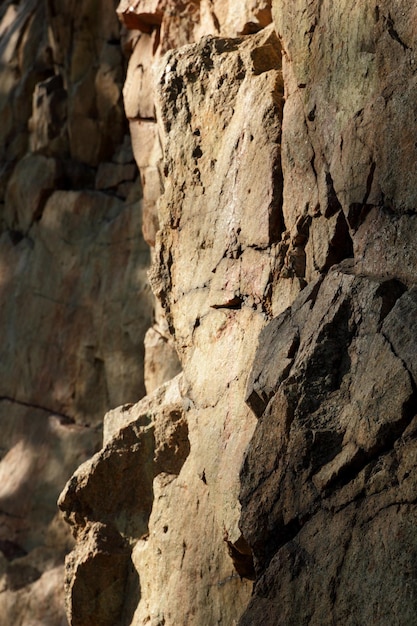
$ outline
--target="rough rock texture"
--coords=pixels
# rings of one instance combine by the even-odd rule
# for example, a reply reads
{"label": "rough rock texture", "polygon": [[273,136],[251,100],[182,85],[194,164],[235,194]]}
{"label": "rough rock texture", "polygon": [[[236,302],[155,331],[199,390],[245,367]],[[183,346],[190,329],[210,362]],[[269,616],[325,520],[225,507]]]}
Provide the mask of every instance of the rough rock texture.
{"label": "rough rock texture", "polygon": [[291,307],[267,326],[261,335],[258,349],[248,387],[248,400],[260,419],[247,453],[242,471],[241,501],[243,508],[241,527],[253,550],[258,578],[253,599],[240,624],[264,623],[276,625],[278,617],[285,624],[393,623],[414,623],[415,615],[410,569],[417,547],[414,538],[416,482],[412,474],[415,461],[416,366],[415,350],[410,350],[409,340],[416,330],[416,289],[407,290],[399,281],[359,275],[346,264],[332,269],[326,278],[308,286]]}
{"label": "rough rock texture", "polygon": [[[1,53],[5,89],[0,98],[2,148],[2,328],[7,328],[2,369],[5,444],[0,469],[4,491],[0,608],[17,624],[29,606],[36,605],[35,623],[60,623],[56,584],[70,539],[52,509],[50,496],[81,461],[58,501],[77,543],[66,559],[66,609],[72,626],[187,625],[415,624],[416,498],[416,188],[416,10],[412,2],[294,1],[122,0],[117,8],[114,2],[97,3],[5,3],[0,11]],[[150,330],[150,302],[143,276],[149,260],[144,241],[151,247],[150,283],[157,298]],[[95,454],[102,415],[106,413],[103,448]],[[121,108],[124,52],[128,61]]]}
{"label": "rough rock texture", "polygon": [[[306,280],[312,281],[289,309],[269,324],[262,333],[248,385],[247,398],[259,420],[241,471],[242,531],[253,551],[257,578],[251,602],[239,624],[415,624],[416,618],[414,564],[416,557],[415,525],[417,485],[415,481],[416,349],[415,235],[416,213],[416,10],[413,3],[291,2],[275,2],[273,14],[284,52],[283,70],[286,98],[283,117],[282,162],[284,181],[283,214],[287,224],[295,223],[302,212],[310,222],[306,253]],[[328,246],[346,246],[350,238],[354,261],[332,269],[324,279],[320,252]]]}
{"label": "rough rock texture", "polygon": [[151,257],[141,234],[141,188],[123,108],[122,93],[126,64],[120,44],[121,30],[113,0],[97,3],[50,2],[25,0],[0,4],[0,324],[0,431],[0,624],[63,626],[66,617],[63,605],[64,555],[74,543],[56,508],[56,500],[73,470],[100,447],[103,413],[123,402],[136,401],[144,394],[144,336],[151,322],[152,304],[146,274]]}
{"label": "rough rock texture", "polygon": [[[142,416],[145,406],[154,425],[144,433],[123,409],[109,414],[105,448],[73,476],[59,502],[78,539],[78,565],[67,588],[72,624],[90,623],[75,616],[73,585],[88,587],[84,561],[89,549],[88,534],[82,530],[97,522],[116,529],[133,546],[131,560],[134,569],[128,583],[136,588],[137,607],[132,617],[130,608],[119,606],[120,619],[133,624],[236,623],[249,599],[251,584],[240,576],[253,577],[252,558],[238,528],[239,470],[243,453],[253,431],[254,419],[244,401],[247,368],[256,347],[256,337],[270,311],[283,309],[287,303],[268,288],[271,274],[279,277],[288,247],[280,244],[283,227],[281,210],[282,190],[279,151],[282,87],[280,46],[272,28],[240,40],[205,37],[200,42],[169,53],[158,79],[158,113],[163,132],[164,164],[164,193],[159,202],[160,229],[157,235],[151,282],[162,303],[167,326],[172,332],[183,369],[175,407],[165,413],[160,388],[129,411]],[[301,280],[293,276],[281,279],[298,292]],[[147,437],[154,452],[137,453]],[[116,483],[102,475],[109,463]],[[253,166],[259,154],[264,170],[255,172]],[[135,481],[139,475],[141,494],[135,496]],[[127,530],[121,518],[135,520]],[[118,470],[108,455],[124,465]],[[250,121],[247,117],[248,106],[255,111]],[[139,506],[137,513],[123,507]],[[132,494],[131,506],[126,499],[126,492]]]}
{"label": "rough rock texture", "polygon": [[[108,413],[104,449],[75,473],[59,502],[77,537],[77,550],[69,557],[68,604],[72,624],[90,624],[88,582],[100,576],[100,561],[113,549],[125,555],[125,566],[109,569],[98,597],[97,613],[108,616],[109,597],[101,591],[125,580],[129,592],[111,604],[122,624],[302,624],[413,623],[415,619],[413,571],[415,486],[413,481],[415,392],[414,324],[414,178],[404,170],[404,162],[416,163],[414,142],[403,134],[415,121],[413,7],[358,6],[354,3],[277,2],[273,8],[277,38],[270,22],[270,7],[255,3],[120,2],[118,14],[131,33],[132,54],[124,90],[125,105],[144,190],[144,237],[154,249],[150,280],[158,301],[154,327],[147,334],[146,380],[153,393],[136,405]],[[98,530],[113,539],[110,548],[90,543]],[[177,353],[184,373],[161,387],[159,377],[178,371]],[[406,151],[393,155],[405,141]]]}

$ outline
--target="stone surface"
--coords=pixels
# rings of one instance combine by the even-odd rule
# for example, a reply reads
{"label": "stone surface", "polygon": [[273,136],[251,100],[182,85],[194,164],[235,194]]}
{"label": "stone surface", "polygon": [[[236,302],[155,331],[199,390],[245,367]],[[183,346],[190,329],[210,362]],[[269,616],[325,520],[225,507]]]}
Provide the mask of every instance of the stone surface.
{"label": "stone surface", "polygon": [[268,325],[262,333],[248,388],[249,401],[260,418],[247,452],[241,474],[242,530],[254,553],[257,580],[251,602],[240,624],[275,624],[278,617],[286,624],[382,623],[412,623],[414,618],[413,585],[407,573],[416,553],[416,544],[410,533],[415,521],[415,451],[416,374],[415,351],[410,348],[410,337],[415,333],[416,289],[407,290],[399,281],[362,276],[346,265],[331,270],[326,278],[301,294],[292,307]]}
{"label": "stone surface", "polygon": [[[172,477],[179,473],[189,452],[188,427],[180,391],[181,379],[180,375],[163,385],[136,405],[125,405],[110,412],[105,419],[104,448],[77,470],[61,495],[58,503],[77,538],[77,547],[67,558],[67,592],[68,614],[71,624],[113,624],[120,620],[130,623],[143,590],[144,571],[139,574],[132,564],[131,555],[132,545],[145,542],[149,535],[149,519],[154,501],[154,476]],[[124,593],[127,586],[131,594],[126,597]],[[92,583],[97,592],[92,592]]]}
{"label": "stone surface", "polygon": [[80,464],[100,449],[103,413],[124,402],[136,401],[145,394],[144,373],[144,336],[150,324],[153,304],[146,276],[151,254],[141,235],[141,187],[123,108],[122,93],[126,62],[121,51],[121,31],[113,0],[97,3],[6,1],[0,7],[0,325],[2,340],[0,350],[0,478],[0,623],[61,626],[65,623],[63,559],[74,543],[56,508],[56,501],[68,478]]}
{"label": "stone surface", "polygon": [[[164,309],[157,311],[161,350],[169,331],[184,371],[175,401],[179,407],[166,413],[160,392],[172,394],[171,383],[157,389],[136,407],[111,413],[106,420],[104,450],[77,471],[61,497],[61,505],[77,536],[77,551],[87,542],[82,529],[95,521],[116,526],[133,544],[131,560],[134,574],[129,583],[136,589],[136,604],[131,624],[236,623],[248,600],[252,585],[239,574],[253,577],[251,554],[238,528],[239,467],[255,421],[244,401],[245,378],[256,346],[257,335],[272,311],[285,309],[291,289],[269,290],[271,273],[279,278],[287,249],[281,211],[282,185],[279,150],[282,89],[279,42],[271,28],[244,39],[203,38],[200,43],[168,53],[159,80],[157,110],[162,129],[164,194],[159,201],[160,230],[157,235],[151,281]],[[133,142],[143,178],[155,158],[151,140]],[[142,139],[148,131],[155,134],[153,121],[137,120],[133,123]],[[154,439],[155,454],[138,452],[143,438]],[[300,290],[300,279],[284,272],[279,280]],[[138,419],[129,422],[140,409],[151,421],[138,432]],[[155,327],[147,336],[148,347],[158,332]],[[258,155],[263,171],[252,169]],[[131,505],[126,501],[126,492],[132,495]],[[130,506],[141,506],[140,511],[128,510]],[[256,113],[248,119],[248,106]]]}
{"label": "stone surface", "polygon": [[[1,294],[0,415],[3,436],[0,451],[0,615],[9,623],[63,626],[63,559],[68,550],[65,578],[67,617],[72,625],[283,624],[411,624],[415,622],[416,380],[416,221],[416,10],[413,3],[312,1],[160,0],[86,2],[6,2],[0,6],[0,283]],[[66,524],[56,512],[56,496],[73,473],[59,500]],[[158,301],[153,303],[146,275],[151,261],[150,281]]]}
{"label": "stone surface", "polygon": [[[283,125],[284,216],[289,227],[296,222],[301,210],[311,218],[310,230],[324,245],[321,222],[343,211],[352,238],[371,210],[383,209],[399,217],[405,213],[414,213],[416,204],[413,168],[417,162],[414,143],[407,140],[406,128],[414,128],[416,83],[415,32],[412,26],[416,15],[413,2],[405,2],[395,8],[389,3],[372,2],[361,6],[352,1],[346,1],[336,7],[329,3],[297,1],[276,2],[273,10],[277,31],[281,38],[284,52],[283,70],[286,87],[286,112]],[[359,259],[367,242],[372,247],[372,218],[360,237],[355,237]],[[307,261],[309,278],[314,278],[323,267],[323,263],[312,249],[312,259]],[[404,232],[402,246],[389,240],[380,249],[396,251],[408,245]],[[402,261],[384,259],[382,266],[389,264],[391,274],[395,264],[398,272]],[[364,269],[373,272],[371,257],[367,254]],[[385,228],[395,224],[396,219],[387,219]],[[345,224],[342,237],[348,241]],[[404,169],[404,162],[411,164]]]}
{"label": "stone surface", "polygon": [[[305,280],[312,281],[290,308],[270,323],[262,333],[247,390],[247,400],[259,419],[241,471],[242,531],[254,554],[256,577],[253,596],[239,624],[311,624],[414,623],[416,586],[409,574],[416,548],[411,529],[415,523],[415,361],[415,279],[414,272],[415,186],[412,173],[415,162],[415,145],[408,139],[414,132],[415,88],[415,7],[410,1],[397,6],[386,3],[306,3],[274,2],[273,15],[282,46],[285,95],[282,136],[283,216],[289,229],[304,215],[309,225],[305,247]],[[353,262],[328,270],[328,263],[339,260],[328,252],[354,257]]]}

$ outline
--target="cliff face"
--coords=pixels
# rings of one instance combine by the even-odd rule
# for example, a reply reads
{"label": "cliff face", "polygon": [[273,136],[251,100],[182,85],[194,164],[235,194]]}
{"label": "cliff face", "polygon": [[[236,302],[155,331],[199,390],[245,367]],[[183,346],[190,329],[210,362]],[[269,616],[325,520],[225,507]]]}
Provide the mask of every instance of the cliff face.
{"label": "cliff face", "polygon": [[71,535],[56,509],[56,500],[72,471],[101,447],[102,415],[112,407],[144,396],[143,339],[151,320],[152,306],[146,275],[150,254],[141,234],[141,188],[123,108],[122,93],[125,71],[115,2],[94,3],[20,1],[2,3],[0,11],[0,325],[2,339],[0,349],[0,417],[1,429],[0,470],[0,623],[5,624],[64,624],[64,556],[72,544]]}
{"label": "cliff face", "polygon": [[[62,624],[62,557],[72,544],[55,511],[54,498],[74,471],[58,501],[77,543],[66,559],[66,606],[69,623],[79,626],[210,624],[410,624],[415,622],[416,378],[416,141],[417,12],[413,3],[283,0],[272,2],[125,0],[118,3],[55,4],[4,3],[0,45],[5,88],[0,109],[3,138],[1,267],[3,296],[2,420],[4,436],[1,489],[3,613],[14,623],[27,623],[28,607],[36,606],[35,623]],[[153,309],[146,278],[150,255],[149,281],[156,299]],[[102,416],[105,412],[102,449],[98,451]]]}
{"label": "cliff face", "polygon": [[[131,65],[125,90],[131,110],[143,117],[141,97],[156,98],[156,118],[163,146],[162,197],[144,222],[154,249],[150,281],[164,312],[157,322],[171,333],[184,372],[130,410],[107,415],[108,436],[104,450],[76,472],[59,501],[78,538],[68,590],[73,624],[89,624],[92,607],[78,595],[91,579],[88,563],[98,578],[102,554],[95,538],[98,532],[125,539],[125,570],[114,569],[98,590],[104,594],[93,609],[108,615],[108,590],[114,584],[130,586],[129,603],[117,607],[124,624],[256,624],[411,623],[415,618],[412,575],[415,546],[414,420],[415,410],[414,290],[415,124],[414,7],[368,6],[295,3],[277,2],[273,8],[274,26],[268,27],[268,13],[248,18],[251,6],[242,8],[245,19],[234,32],[229,19],[233,6],[220,15],[215,7],[189,3],[183,15],[177,12],[183,38],[171,39],[178,23],[165,3],[153,3],[154,13],[142,3],[119,9],[129,27],[143,30],[135,49],[155,60],[166,47],[173,47],[153,74],[154,92]],[[117,481],[114,509],[103,505],[99,494],[117,457],[136,469]],[[143,145],[154,147],[155,125],[131,119],[132,136],[141,134],[134,154],[146,177],[150,162],[142,158]],[[141,496],[131,501],[122,493],[134,493],[140,484]],[[178,42],[199,41],[178,49]],[[135,110],[132,86],[137,85]]]}
{"label": "cliff face", "polygon": [[[415,170],[417,162],[416,125],[416,10],[413,3],[368,3],[286,2],[275,2],[274,18],[283,48],[283,68],[286,99],[283,118],[282,163],[284,182],[283,215],[289,228],[303,214],[309,217],[308,239],[305,247],[307,287],[288,310],[271,322],[261,334],[247,389],[248,401],[259,419],[241,471],[242,532],[253,550],[257,573],[253,596],[240,624],[391,624],[410,624],[416,622],[415,585],[411,574],[416,553],[415,529],[415,456],[416,374],[415,255],[416,199]],[[350,247],[354,258],[330,269],[320,261],[324,245],[332,251]]]}

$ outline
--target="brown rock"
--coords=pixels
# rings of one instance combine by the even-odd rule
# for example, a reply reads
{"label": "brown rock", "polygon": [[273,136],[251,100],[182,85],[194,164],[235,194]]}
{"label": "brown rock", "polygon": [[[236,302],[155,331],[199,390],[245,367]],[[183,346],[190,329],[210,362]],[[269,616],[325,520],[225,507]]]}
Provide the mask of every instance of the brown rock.
{"label": "brown rock", "polygon": [[[397,483],[398,454],[414,416],[415,389],[414,364],[406,338],[408,324],[414,325],[415,294],[396,281],[372,279],[356,274],[346,265],[332,270],[326,278],[301,294],[292,307],[268,325],[262,333],[249,384],[248,399],[261,418],[247,452],[241,475],[242,530],[254,553],[257,577],[253,598],[240,624],[258,623],[261,615],[265,623],[274,624],[280,614],[285,624],[295,624],[309,618],[311,624],[354,623],[378,619],[391,613],[393,604],[405,624],[412,609],[407,591],[396,587],[393,596],[387,591],[376,601],[375,589],[380,589],[386,574],[386,557],[401,578],[405,562],[392,556],[403,550],[402,539],[392,535],[382,555],[371,537],[384,532],[385,524],[398,524],[395,509],[386,514],[380,512],[397,498],[404,487]],[[414,513],[411,507],[404,523],[405,527],[412,523]],[[335,551],[331,559],[327,557],[330,544]],[[329,596],[325,600],[320,589],[328,589]],[[369,597],[375,598],[375,605],[369,606]],[[266,617],[264,597],[269,599]],[[364,577],[364,569],[374,572]],[[343,591],[349,579],[349,592]],[[307,601],[306,584],[311,594]]]}
{"label": "brown rock", "polygon": [[[55,191],[47,201],[40,220],[33,225],[29,238],[17,239],[14,246],[7,233],[3,234],[1,252],[5,268],[11,268],[4,274],[3,292],[6,303],[0,314],[0,324],[11,331],[2,347],[3,357],[0,366],[2,395],[27,403],[44,406],[44,398],[48,396],[48,408],[84,423],[99,422],[107,408],[136,398],[144,393],[142,341],[149,323],[150,311],[149,292],[145,289],[147,252],[140,237],[130,238],[129,232],[140,232],[140,213],[134,204],[126,205],[111,196],[95,192],[77,192]],[[30,345],[31,360],[38,365],[34,368],[26,358],[10,362],[8,355],[17,350],[26,355]],[[136,313],[136,289],[143,290],[143,313]],[[54,341],[50,341],[52,328],[62,328]],[[127,393],[124,381],[128,381],[131,391]],[[26,316],[29,301],[31,317]],[[116,328],[112,322],[116,317],[119,321]],[[129,369],[129,377],[123,374],[125,368]],[[117,244],[121,241],[126,242],[122,248]],[[112,266],[110,275],[106,268]],[[117,354],[125,354],[118,360]]]}
{"label": "brown rock", "polygon": [[5,219],[10,230],[20,233],[27,233],[31,226],[41,219],[47,200],[52,194],[59,181],[60,174],[59,165],[55,159],[37,155],[29,155],[19,161],[10,178],[7,188],[5,202],[6,202]]}
{"label": "brown rock", "polygon": [[127,543],[116,530],[109,526],[96,522],[88,526],[85,531],[85,540],[66,558],[66,582],[69,592],[66,596],[69,600],[67,607],[67,612],[70,622],[74,626],[92,626],[98,624],[112,626],[120,620],[123,601],[123,593],[126,587],[128,572],[130,549]]}
{"label": "brown rock", "polygon": [[[144,393],[143,338],[151,322],[152,302],[149,288],[145,286],[149,253],[141,235],[140,183],[134,162],[121,99],[124,74],[119,25],[113,0],[100,3],[100,12],[92,1],[79,6],[69,2],[6,2],[0,7],[0,291],[1,295],[0,408],[2,435],[0,454],[0,535],[1,565],[0,623],[60,626],[66,621],[63,599],[63,558],[73,544],[67,527],[57,515],[56,500],[71,473],[100,447],[102,414],[123,401],[137,401]],[[106,193],[95,191],[95,178]],[[102,170],[98,176],[96,166],[101,162]]]}
{"label": "brown rock", "polygon": [[133,1],[127,0],[122,0],[117,8],[117,13],[120,18],[128,29],[140,30],[144,32],[150,32],[153,26],[160,25],[168,4],[167,0],[137,0]]}
{"label": "brown rock", "polygon": [[[167,476],[178,474],[189,453],[188,427],[179,390],[178,376],[136,405],[126,405],[109,413],[105,421],[105,447],[77,470],[59,499],[59,504],[77,537],[77,546],[67,559],[67,594],[68,614],[72,624],[113,624],[122,611],[127,615],[134,611],[141,595],[142,582],[130,562],[130,544],[147,535],[154,494],[153,480],[156,474]],[[126,584],[130,586],[130,597],[125,597]],[[96,592],[92,592],[92,584]]]}
{"label": "brown rock", "polygon": [[67,110],[67,93],[63,84],[62,76],[58,74],[38,83],[35,88],[33,96],[32,111],[32,116],[29,122],[29,129],[32,130],[30,137],[30,148],[34,152],[45,150],[50,154],[64,155],[68,150],[68,141],[66,124]]}

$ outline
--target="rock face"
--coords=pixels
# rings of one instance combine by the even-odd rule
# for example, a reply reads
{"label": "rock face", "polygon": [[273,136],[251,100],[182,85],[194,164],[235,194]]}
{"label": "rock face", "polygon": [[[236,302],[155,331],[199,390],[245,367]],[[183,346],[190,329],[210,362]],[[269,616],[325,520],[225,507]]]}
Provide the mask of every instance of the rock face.
{"label": "rock face", "polygon": [[[259,419],[241,471],[242,531],[253,551],[257,577],[252,598],[240,624],[407,624],[415,622],[415,584],[410,575],[417,552],[413,530],[416,516],[415,449],[416,382],[415,343],[415,180],[416,150],[415,137],[416,55],[415,6],[405,1],[400,8],[388,3],[292,3],[276,2],[273,13],[284,52],[283,69],[286,98],[283,117],[282,160],[284,183],[283,215],[287,223],[295,223],[302,212],[310,222],[306,249],[306,288],[289,309],[263,330],[248,385],[247,399]],[[347,245],[350,238],[354,258],[323,274],[328,265],[320,262],[322,250]]]}
{"label": "rock face", "polygon": [[[59,503],[77,538],[77,547],[68,560],[68,613],[73,624],[91,624],[92,607],[104,625],[117,619],[122,624],[304,624],[413,623],[415,619],[413,568],[415,557],[415,412],[416,404],[414,248],[415,142],[406,134],[415,124],[415,11],[410,2],[399,8],[342,3],[300,2],[275,2],[271,27],[269,6],[188,2],[174,9],[170,2],[119,3],[118,13],[131,33],[132,51],[124,93],[136,160],[141,170],[145,207],[144,236],[154,250],[150,281],[158,301],[153,329],[147,334],[149,396],[136,405],[115,410],[105,417],[105,448],[75,472]],[[160,388],[158,374],[178,371],[174,348],[184,371]],[[102,580],[102,563],[112,552],[118,555]],[[87,590],[90,581],[99,581],[94,606]],[[124,599],[112,591],[124,585]]]}
{"label": "rock face", "polygon": [[[240,576],[253,577],[252,557],[239,529],[239,470],[244,450],[253,432],[254,418],[244,400],[247,368],[254,355],[257,334],[265,323],[266,310],[279,309],[279,297],[268,289],[270,273],[279,273],[287,247],[278,245],[282,231],[282,184],[279,149],[282,91],[281,57],[278,40],[271,27],[244,39],[203,38],[200,42],[169,53],[159,74],[157,111],[163,127],[164,169],[164,192],[159,203],[159,224],[150,282],[162,302],[166,323],[174,338],[184,373],[167,385],[162,399],[160,388],[132,409],[132,417],[122,410],[106,416],[108,439],[104,449],[78,470],[61,496],[59,505],[77,533],[79,555],[69,587],[71,623],[88,624],[88,616],[77,617],[73,588],[89,588],[84,556],[89,550],[89,527],[98,523],[117,530],[133,546],[130,567],[134,568],[127,583],[134,586],[137,603],[133,616],[131,607],[119,606],[119,620],[134,624],[236,623],[250,597],[251,583]],[[128,491],[137,510],[122,513]],[[265,169],[248,175],[259,154]],[[116,485],[102,475],[108,466],[117,478]],[[146,415],[152,421],[145,432],[137,428]],[[103,501],[104,492],[112,510],[92,504]],[[136,521],[125,529],[120,517]],[[296,289],[301,280],[290,278],[291,288]],[[247,107],[255,108],[251,121],[247,117]],[[108,456],[124,464],[118,470]],[[140,476],[141,495],[134,495],[136,488]],[[101,497],[95,489],[105,489]]]}
{"label": "rock face", "polygon": [[0,418],[1,428],[0,469],[0,623],[60,626],[66,622],[63,603],[64,555],[74,543],[56,508],[56,501],[71,473],[100,447],[103,414],[112,407],[144,396],[143,338],[151,322],[152,304],[146,274],[151,257],[141,234],[141,188],[123,108],[122,91],[126,65],[120,44],[121,32],[113,1],[102,2],[98,13],[94,1],[78,6],[71,2],[3,2],[0,11],[0,324],[2,339],[0,350]]}
{"label": "rock face", "polygon": [[[63,624],[62,558],[73,544],[53,502],[72,472],[58,504],[76,542],[65,562],[66,613],[71,626],[254,625],[415,624],[416,498],[416,212],[416,9],[413,2],[294,1],[174,0],[110,1],[97,4],[5,2],[0,10],[2,92],[0,96],[1,170],[0,174],[2,327],[1,396],[3,439],[0,467],[1,573],[0,613],[11,623]],[[150,264],[149,281],[157,301],[152,303],[145,273]],[[103,445],[98,451],[104,412]]]}
{"label": "rock face", "polygon": [[[408,290],[399,281],[356,274],[351,265],[333,267],[325,279],[311,283],[296,300],[293,306],[271,322],[262,333],[248,388],[248,400],[260,419],[247,452],[241,474],[242,530],[253,550],[258,578],[252,600],[241,624],[276,624],[278,616],[284,624],[389,623],[395,614],[398,623],[413,623],[416,609],[410,598],[409,571],[417,549],[412,530],[415,520],[414,502],[416,489],[413,473],[415,454],[416,363],[414,350],[409,348],[410,326],[415,330],[416,288]],[[395,580],[393,587],[387,578],[388,570]]]}

